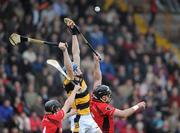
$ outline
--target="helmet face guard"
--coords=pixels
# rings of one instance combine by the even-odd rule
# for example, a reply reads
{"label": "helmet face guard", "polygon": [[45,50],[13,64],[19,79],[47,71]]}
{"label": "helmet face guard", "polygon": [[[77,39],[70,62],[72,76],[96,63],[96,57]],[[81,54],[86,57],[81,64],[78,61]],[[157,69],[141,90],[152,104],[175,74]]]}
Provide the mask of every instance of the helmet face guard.
{"label": "helmet face guard", "polygon": [[[77,71],[78,67],[78,65],[74,63],[72,63],[72,67],[74,72]],[[64,65],[63,69],[66,74],[67,72],[66,71],[66,67]]]}
{"label": "helmet face guard", "polygon": [[[101,85],[97,86],[95,90],[93,92],[93,97],[98,100],[102,102],[104,102],[108,103],[111,102],[112,97],[112,93],[109,87],[105,85]],[[107,99],[109,100],[105,101],[101,98],[104,96],[107,96],[109,98]]]}
{"label": "helmet face guard", "polygon": [[61,104],[56,100],[49,100],[51,101],[47,101],[45,104],[45,111],[48,112],[53,113],[53,114],[57,112],[58,110],[59,109],[60,109]]}
{"label": "helmet face guard", "polygon": [[[73,80],[77,83],[80,83],[83,79],[83,74],[81,73],[82,74],[77,74],[79,73],[78,66],[77,64],[73,63],[72,62],[72,66],[74,74],[75,79]],[[66,67],[64,65],[63,69],[65,73],[66,71]]]}

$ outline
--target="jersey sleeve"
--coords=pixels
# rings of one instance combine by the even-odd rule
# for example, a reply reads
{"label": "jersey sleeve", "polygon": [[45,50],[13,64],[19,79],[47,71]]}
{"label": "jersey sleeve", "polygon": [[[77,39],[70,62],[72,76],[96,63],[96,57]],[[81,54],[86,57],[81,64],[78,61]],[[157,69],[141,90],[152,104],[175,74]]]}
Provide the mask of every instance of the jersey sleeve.
{"label": "jersey sleeve", "polygon": [[59,110],[56,114],[50,115],[49,114],[48,118],[61,122],[59,121],[63,121],[61,120],[63,119],[65,114],[63,110]]}
{"label": "jersey sleeve", "polygon": [[104,115],[112,116],[114,114],[115,108],[113,106],[106,103],[103,103],[100,108],[101,108],[102,111]]}

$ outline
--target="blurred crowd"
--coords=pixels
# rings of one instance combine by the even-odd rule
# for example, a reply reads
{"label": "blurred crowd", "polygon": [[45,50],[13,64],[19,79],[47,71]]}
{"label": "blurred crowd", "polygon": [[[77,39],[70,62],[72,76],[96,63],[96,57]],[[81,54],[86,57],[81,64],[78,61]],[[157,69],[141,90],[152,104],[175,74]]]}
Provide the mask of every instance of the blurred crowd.
{"label": "blurred crowd", "polygon": [[[121,10],[117,5],[113,5],[105,12],[102,7],[99,13],[94,10],[95,1],[79,0],[53,0],[49,1],[43,0],[1,0],[0,16],[0,133],[40,133],[41,129],[41,121],[44,111],[44,103],[51,98],[56,98],[63,104],[66,94],[63,89],[62,83],[63,79],[60,74],[53,68],[46,65],[46,60],[50,58],[57,59],[63,66],[63,59],[61,51],[56,47],[44,46],[40,46],[24,43],[19,44],[16,46],[12,46],[8,39],[11,33],[15,32],[23,35],[53,42],[66,41],[69,45],[69,53],[71,53],[71,34],[67,29],[63,21],[63,17],[69,17],[73,19],[93,46],[100,53],[103,58],[101,62],[101,68],[103,76],[103,83],[109,85],[113,92],[113,99],[112,104],[116,107],[122,109],[126,109],[140,101],[144,100],[148,103],[145,111],[139,112],[127,119],[115,118],[115,129],[117,133],[180,133],[180,70],[177,59],[173,52],[169,50],[165,50],[156,46],[155,35],[156,30],[152,24],[146,34],[141,34],[134,22],[134,12],[133,8],[126,11]],[[89,87],[92,92],[93,76],[93,58],[92,53],[84,43],[81,37],[79,38],[81,53],[81,60],[82,70]],[[64,123],[64,132],[69,132],[69,123],[67,119]]]}

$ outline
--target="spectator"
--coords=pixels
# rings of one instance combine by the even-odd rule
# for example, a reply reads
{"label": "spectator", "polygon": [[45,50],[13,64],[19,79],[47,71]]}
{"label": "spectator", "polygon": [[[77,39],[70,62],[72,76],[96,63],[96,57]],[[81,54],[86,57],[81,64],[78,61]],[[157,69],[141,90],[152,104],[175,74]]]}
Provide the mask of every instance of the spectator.
{"label": "spectator", "polygon": [[8,97],[9,97],[5,91],[5,89],[4,84],[3,86],[1,82],[0,84],[0,105],[2,105],[5,98],[6,99]]}
{"label": "spectator", "polygon": [[9,121],[13,115],[14,111],[12,105],[11,107],[11,103],[10,100],[6,99],[5,99],[2,106],[1,104],[0,107],[0,121],[1,123],[5,123]]}
{"label": "spectator", "polygon": [[113,65],[110,61],[110,56],[109,55],[105,55],[104,59],[105,60],[101,62],[100,65],[103,76],[104,75],[110,80],[112,80],[114,78],[115,74],[115,70]]}
{"label": "spectator", "polygon": [[161,112],[157,112],[155,117],[152,123],[153,123],[155,127],[155,131],[158,132],[162,132],[163,124],[164,124],[162,119],[162,115]]}
{"label": "spectator", "polygon": [[37,55],[37,60],[36,61],[32,63],[32,68],[35,74],[36,73],[41,73],[44,66],[44,61],[43,56],[39,55],[38,57]]}
{"label": "spectator", "polygon": [[54,12],[53,7],[54,6],[50,5],[46,8],[48,9],[43,10],[41,14],[41,24],[43,21],[47,21],[48,24],[50,24],[56,16],[57,15],[55,11]]}
{"label": "spectator", "polygon": [[171,97],[170,98],[169,104],[170,106],[173,105],[174,102],[176,102],[179,108],[180,106],[180,96],[178,94],[178,89],[177,88],[173,88]]}
{"label": "spectator", "polygon": [[177,129],[176,127],[175,133],[179,133],[180,131],[180,122],[177,123]]}
{"label": "spectator", "polygon": [[120,82],[120,84],[124,84],[127,78],[126,71],[126,70],[125,66],[121,65],[118,67],[118,71],[117,75]]}
{"label": "spectator", "polygon": [[33,47],[29,47],[23,54],[24,55],[22,55],[24,60],[26,60],[31,63],[35,62],[37,58],[36,54],[35,53],[32,48]]}
{"label": "spectator", "polygon": [[24,111],[24,105],[20,98],[21,97],[16,96],[18,97],[15,97],[14,106],[15,113],[20,114]]}
{"label": "spectator", "polygon": [[13,83],[18,80],[19,81],[21,81],[21,76],[18,75],[20,75],[18,71],[18,66],[16,65],[12,65],[12,71],[11,76],[11,80]]}
{"label": "spectator", "polygon": [[127,100],[130,95],[131,97],[134,88],[133,87],[133,83],[131,79],[127,79],[124,85],[119,86],[118,90],[117,91],[120,97],[121,95],[122,99],[123,97],[125,101]]}
{"label": "spectator", "polygon": [[150,0],[150,11],[151,15],[150,13],[151,16],[149,22],[150,27],[152,25],[153,25],[155,20],[157,11],[158,10],[157,7],[157,3],[156,5],[157,1],[158,0]]}
{"label": "spectator", "polygon": [[19,129],[17,128],[12,128],[11,131],[11,133],[19,133]]}
{"label": "spectator", "polygon": [[16,114],[14,114],[11,119],[11,120],[6,123],[5,127],[6,127],[11,130],[13,130],[15,128],[19,128],[20,121],[19,120],[19,116]]}
{"label": "spectator", "polygon": [[59,16],[64,17],[68,16],[69,10],[67,5],[64,0],[58,0],[60,1],[55,1],[53,5],[53,9],[55,13]]}
{"label": "spectator", "polygon": [[39,95],[36,99],[34,106],[33,104],[31,110],[36,113],[36,114],[42,118],[43,116],[44,111],[42,98],[41,98]]}
{"label": "spectator", "polygon": [[159,56],[157,56],[155,60],[155,63],[153,68],[154,74],[158,75],[160,70],[161,69],[166,71],[166,68],[162,61],[161,57]]}
{"label": "spectator", "polygon": [[147,84],[150,86],[155,82],[156,78],[156,77],[153,72],[153,68],[150,64],[147,69],[146,76],[145,80],[146,79],[147,80]]}
{"label": "spectator", "polygon": [[149,55],[144,55],[142,61],[142,65],[140,67],[142,71],[141,70],[143,77],[145,77],[148,70],[148,68],[150,64],[150,59]]}
{"label": "spectator", "polygon": [[156,132],[154,130],[154,126],[152,124],[152,118],[154,118],[156,111],[154,105],[153,107],[153,102],[150,98],[147,102],[147,108],[144,113],[144,115],[147,117],[145,117],[147,132]]}
{"label": "spectator", "polygon": [[40,96],[42,97],[43,103],[44,103],[49,100],[48,90],[47,86],[42,86],[41,89]]}
{"label": "spectator", "polygon": [[15,91],[17,97],[22,98],[23,98],[22,85],[19,81],[15,81],[14,83],[14,87]]}
{"label": "spectator", "polygon": [[32,112],[30,119],[31,131],[33,133],[39,133],[41,128],[40,124],[41,126],[41,120],[35,112]]}
{"label": "spectator", "polygon": [[25,101],[28,107],[31,109],[33,105],[37,104],[36,103],[37,97],[38,99],[38,95],[34,90],[34,85],[33,84],[29,84],[28,87],[28,92],[25,93]]}
{"label": "spectator", "polygon": [[142,82],[142,75],[141,77],[139,66],[135,66],[133,69],[133,76],[134,74],[133,79],[134,84],[135,83],[140,82],[138,83]]}
{"label": "spectator", "polygon": [[166,90],[162,90],[160,95],[158,97],[159,102],[158,105],[160,105],[156,107],[160,109],[158,110],[162,110],[161,111],[164,115],[168,115],[168,113],[169,107],[168,109],[169,104],[168,106],[169,102],[168,95]]}
{"label": "spectator", "polygon": [[30,120],[28,116],[27,117],[26,113],[22,112],[20,115],[20,123],[19,127],[20,125],[20,129],[22,132],[29,133],[30,133],[31,129]]}
{"label": "spectator", "polygon": [[147,95],[149,88],[149,87],[146,80],[144,80],[144,81],[141,85],[139,89],[140,93],[139,91],[141,97],[145,97]]}
{"label": "spectator", "polygon": [[2,133],[9,133],[9,132],[8,128],[3,128],[2,131]]}
{"label": "spectator", "polygon": [[133,127],[131,123],[129,123],[123,128],[122,129],[120,132],[121,133],[129,133],[127,132],[133,133],[137,133],[135,129]]}
{"label": "spectator", "polygon": [[97,25],[95,25],[92,32],[90,34],[90,40],[92,45],[93,43],[93,47],[97,47],[99,45],[106,45],[107,43],[107,39],[104,34],[99,28]]}

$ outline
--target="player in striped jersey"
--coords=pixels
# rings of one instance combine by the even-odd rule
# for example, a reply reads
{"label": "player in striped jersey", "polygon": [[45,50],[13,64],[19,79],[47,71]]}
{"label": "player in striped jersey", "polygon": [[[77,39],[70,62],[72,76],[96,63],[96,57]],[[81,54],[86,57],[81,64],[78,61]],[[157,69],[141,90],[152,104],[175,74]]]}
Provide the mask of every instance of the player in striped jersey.
{"label": "player in striped jersey", "polygon": [[[71,121],[71,128],[72,132],[77,133],[101,133],[101,131],[92,117],[90,111],[90,106],[89,108],[90,102],[90,98],[89,89],[86,84],[85,79],[84,81],[83,75],[80,69],[80,51],[77,36],[78,32],[74,26],[75,25],[73,21],[71,20],[67,22],[67,25],[70,30],[72,34],[72,49],[73,59],[73,63],[72,63],[68,54],[66,45],[62,44],[62,45],[58,47],[63,51],[64,61],[65,69],[64,69],[70,79],[74,81],[77,85],[81,86],[81,92],[77,94],[76,95],[75,100],[73,104],[72,109],[75,109],[77,113],[76,115],[72,116]],[[64,87],[68,95],[69,96],[74,88],[74,85],[67,79],[65,79],[64,82]]]}

